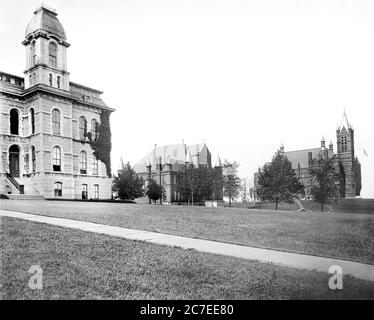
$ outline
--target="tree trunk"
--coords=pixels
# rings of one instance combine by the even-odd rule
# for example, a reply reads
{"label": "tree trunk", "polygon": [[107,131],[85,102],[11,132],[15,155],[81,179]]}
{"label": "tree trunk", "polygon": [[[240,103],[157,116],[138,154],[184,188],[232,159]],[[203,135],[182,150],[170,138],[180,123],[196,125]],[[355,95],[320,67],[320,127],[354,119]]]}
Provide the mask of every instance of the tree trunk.
{"label": "tree trunk", "polygon": [[276,200],[276,210],[278,210],[278,200]]}
{"label": "tree trunk", "polygon": [[321,203],[321,212],[325,211],[324,210],[324,205],[322,201]]}
{"label": "tree trunk", "polygon": [[231,196],[229,196],[229,206],[231,209]]}

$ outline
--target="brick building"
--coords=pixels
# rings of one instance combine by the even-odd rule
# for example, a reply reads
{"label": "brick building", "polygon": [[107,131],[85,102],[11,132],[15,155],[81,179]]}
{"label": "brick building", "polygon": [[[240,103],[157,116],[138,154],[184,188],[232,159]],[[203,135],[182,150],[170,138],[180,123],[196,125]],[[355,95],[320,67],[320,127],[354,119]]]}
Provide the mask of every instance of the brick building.
{"label": "brick building", "polygon": [[[200,144],[188,145],[183,143],[178,144],[156,147],[143,157],[134,167],[135,172],[142,177],[146,184],[152,179],[165,188],[165,197],[164,202],[170,203],[175,202],[188,202],[177,190],[176,183],[176,176],[179,171],[185,170],[186,166],[204,166],[212,168],[210,151],[205,143]],[[217,156],[217,160],[214,166],[213,191],[208,200],[222,201],[223,197],[222,166],[219,156]],[[148,201],[145,197],[142,201]]]}
{"label": "brick building", "polygon": [[[320,148],[316,148],[292,151],[285,152],[282,144],[280,151],[290,160],[297,176],[305,187],[305,199],[311,199],[311,189],[315,183],[309,174],[309,169],[316,165],[319,157],[326,157],[330,158],[334,157],[335,166],[335,170],[338,174],[339,178],[339,182],[340,198],[352,198],[360,195],[361,187],[361,165],[355,153],[354,138],[354,129],[348,120],[345,112],[344,112],[341,123],[336,130],[337,149],[335,154],[333,143],[330,141],[328,149],[326,147],[324,138],[322,138]],[[257,188],[258,172],[254,174],[255,189]]]}
{"label": "brick building", "polygon": [[110,113],[115,110],[108,107],[100,97],[103,92],[70,81],[67,65],[67,52],[69,47],[63,26],[58,19],[55,11],[43,5],[34,12],[34,16],[27,27],[23,44],[26,49],[26,67],[25,78],[0,72],[0,146],[1,150],[0,177],[0,193],[37,195],[49,198],[67,198],[71,199],[90,198],[111,198],[111,178],[107,175],[106,164],[96,158],[89,139],[96,140],[100,132],[100,123],[105,112],[108,120]]}

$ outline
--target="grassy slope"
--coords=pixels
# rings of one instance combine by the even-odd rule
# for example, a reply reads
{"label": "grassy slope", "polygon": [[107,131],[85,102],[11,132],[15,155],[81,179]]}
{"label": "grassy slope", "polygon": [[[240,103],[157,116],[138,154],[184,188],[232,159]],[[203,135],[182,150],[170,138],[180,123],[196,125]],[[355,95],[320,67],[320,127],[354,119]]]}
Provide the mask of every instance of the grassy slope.
{"label": "grassy slope", "polygon": [[[350,277],[344,277],[343,290],[333,291],[328,288],[329,274],[298,270],[221,256],[127,240],[8,218],[0,218],[0,268],[0,299],[224,299],[360,299],[365,298],[374,299],[374,284]],[[38,264],[43,268],[43,290],[30,290],[27,285],[31,275],[26,272],[31,266]]]}
{"label": "grassy slope", "polygon": [[42,201],[18,201],[0,200],[0,208],[58,217],[62,217],[111,225],[166,233],[226,242],[316,255],[346,259],[374,264],[374,215],[322,213],[302,213],[298,212],[219,208],[193,207],[125,204]]}
{"label": "grassy slope", "polygon": [[[374,199],[358,199],[344,199],[340,200],[336,203],[330,200],[325,206],[324,211],[327,212],[352,213],[374,214]],[[306,209],[311,211],[320,212],[320,204],[314,201],[310,200],[302,200],[301,202]],[[297,211],[300,207],[295,203],[286,203],[282,202],[278,204],[278,210],[284,210]],[[275,210],[275,203],[267,202],[257,202],[255,209]],[[244,204],[239,202],[231,204],[234,207],[241,208],[245,207],[250,208],[254,208],[254,203],[252,202]]]}

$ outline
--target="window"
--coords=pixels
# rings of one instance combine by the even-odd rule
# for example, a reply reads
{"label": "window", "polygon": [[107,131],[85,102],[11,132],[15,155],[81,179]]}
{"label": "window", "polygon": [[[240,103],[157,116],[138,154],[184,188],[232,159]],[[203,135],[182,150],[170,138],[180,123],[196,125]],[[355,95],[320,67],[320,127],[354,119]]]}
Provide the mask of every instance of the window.
{"label": "window", "polygon": [[32,86],[32,76],[30,73],[29,78],[29,85]]}
{"label": "window", "polygon": [[53,84],[52,74],[49,74],[49,85],[52,86]]}
{"label": "window", "polygon": [[85,118],[86,117],[81,116],[79,119],[79,138],[82,140],[84,140],[87,134],[87,122]]}
{"label": "window", "polygon": [[51,42],[49,44],[49,63],[51,67],[56,68],[57,68],[57,45],[55,43]]}
{"label": "window", "polygon": [[19,135],[19,113],[17,109],[11,109],[10,112],[10,134],[17,135]]}
{"label": "window", "polygon": [[52,112],[52,130],[53,134],[59,135],[61,134],[60,125],[60,111],[58,109],[54,109]]}
{"label": "window", "polygon": [[92,174],[94,175],[98,175],[98,160],[97,160],[95,155],[93,155],[92,170]]}
{"label": "window", "polygon": [[57,76],[57,86],[59,89],[61,85],[60,81],[61,83],[61,79],[60,76]]}
{"label": "window", "polygon": [[61,197],[62,195],[62,183],[60,182],[55,182],[54,185],[54,196],[56,196],[57,198],[57,196]]}
{"label": "window", "polygon": [[88,189],[87,184],[83,184],[82,187],[82,199],[88,199]]}
{"label": "window", "polygon": [[92,119],[91,122],[91,139],[94,141],[96,141],[98,137],[98,121],[97,123],[96,119]]}
{"label": "window", "polygon": [[93,187],[94,187],[94,199],[99,199],[99,185],[95,184]]}
{"label": "window", "polygon": [[36,63],[36,55],[35,46],[35,42],[34,40],[31,44],[30,49],[31,65],[32,66],[34,66]]}
{"label": "window", "polygon": [[35,147],[33,146],[31,147],[31,151],[32,167],[32,172],[36,172],[36,160]]}
{"label": "window", "polygon": [[35,113],[33,108],[31,108],[30,111],[30,130],[31,128],[30,132],[31,134],[35,134]]}
{"label": "window", "polygon": [[87,156],[85,151],[81,151],[80,156],[80,173],[82,174],[86,174],[87,172]]}
{"label": "window", "polygon": [[342,150],[340,151],[346,151],[348,150],[347,145],[347,137],[341,137],[341,146]]}
{"label": "window", "polygon": [[52,157],[53,167],[53,171],[61,171],[61,151],[59,147],[55,147],[53,148]]}

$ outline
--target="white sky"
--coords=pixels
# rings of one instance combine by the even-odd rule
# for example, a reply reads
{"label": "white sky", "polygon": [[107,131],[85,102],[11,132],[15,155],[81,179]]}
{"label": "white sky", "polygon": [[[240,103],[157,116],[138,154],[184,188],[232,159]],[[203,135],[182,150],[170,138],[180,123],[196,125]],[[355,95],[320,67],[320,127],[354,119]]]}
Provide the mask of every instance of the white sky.
{"label": "white sky", "polygon": [[[98,0],[48,0],[45,4],[56,9],[71,45],[68,51],[68,68],[71,80],[104,91],[103,98],[108,105],[117,109],[111,118],[113,142],[112,165],[115,170],[121,156],[133,165],[155,146],[179,143],[184,139],[187,144],[199,143],[205,140],[215,159],[218,152],[223,159],[240,162],[239,172],[242,177],[252,177],[258,166],[269,160],[283,140],[285,151],[318,147],[323,134],[327,145],[331,138],[336,151],[336,129],[345,107],[349,120],[355,128],[356,152],[362,164],[362,197],[374,197],[374,135],[373,131],[374,81],[374,1],[354,1],[230,0],[223,1],[203,0]],[[42,0],[0,0],[0,70],[22,76],[25,68],[25,53],[22,44],[26,27]],[[369,156],[363,155],[364,148]]]}

